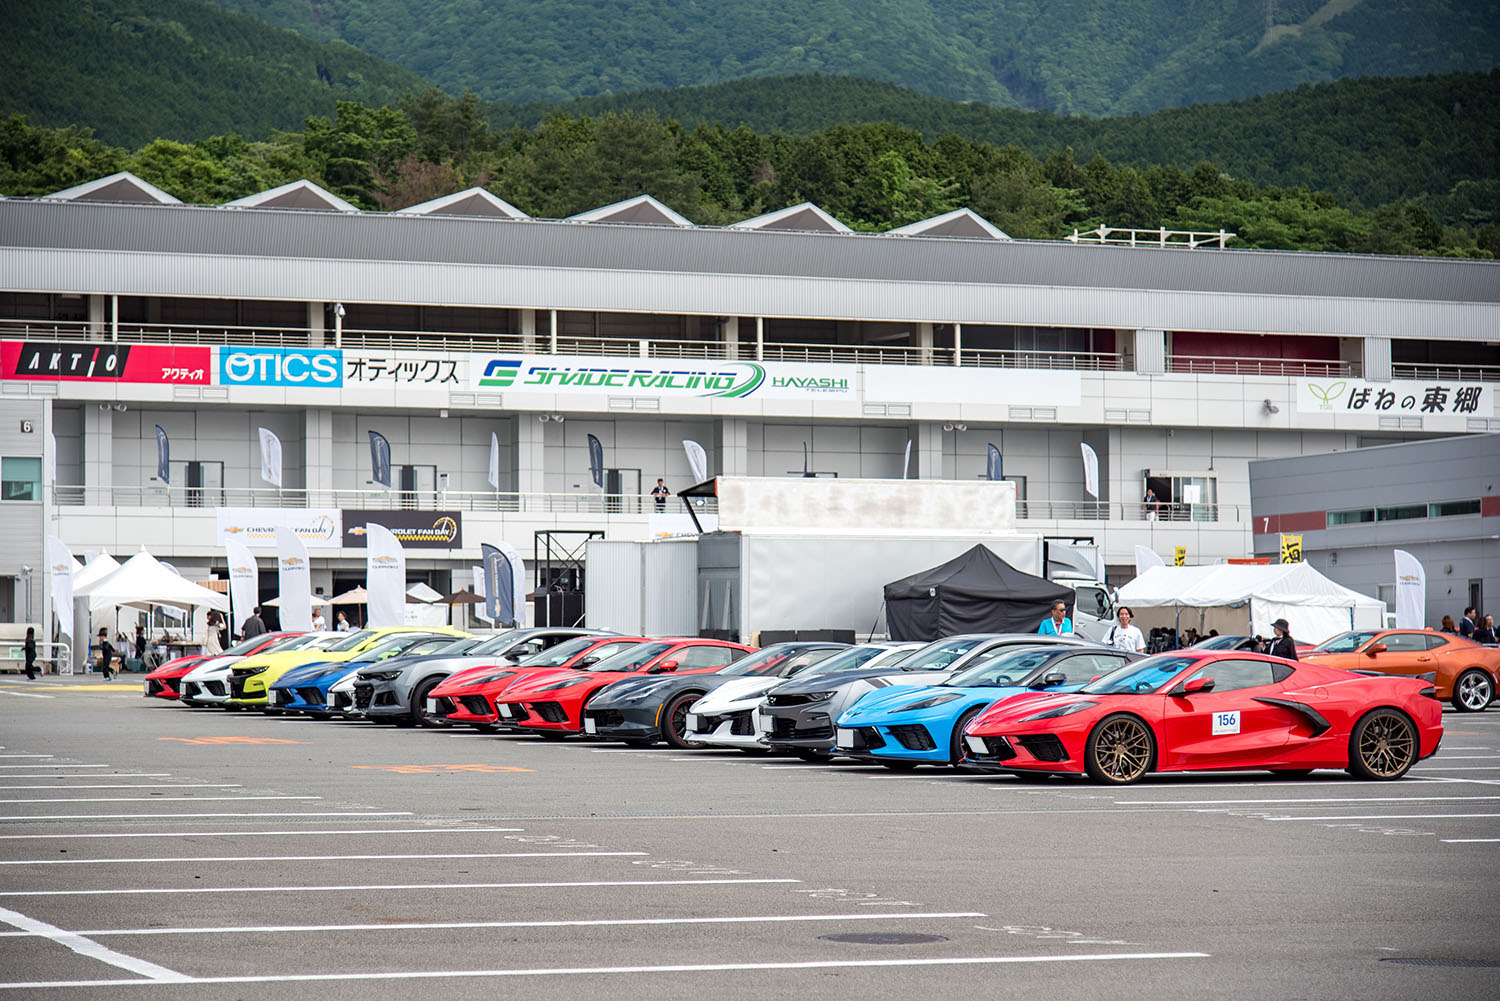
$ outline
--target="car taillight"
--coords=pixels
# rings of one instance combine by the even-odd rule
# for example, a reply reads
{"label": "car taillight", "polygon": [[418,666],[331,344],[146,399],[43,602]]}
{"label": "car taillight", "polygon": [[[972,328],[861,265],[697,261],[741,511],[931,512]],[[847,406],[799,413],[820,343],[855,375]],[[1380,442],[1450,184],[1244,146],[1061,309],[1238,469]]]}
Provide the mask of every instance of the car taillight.
{"label": "car taillight", "polygon": [[1426,687],[1419,692],[1421,696],[1437,701],[1441,701],[1439,698],[1435,687]]}

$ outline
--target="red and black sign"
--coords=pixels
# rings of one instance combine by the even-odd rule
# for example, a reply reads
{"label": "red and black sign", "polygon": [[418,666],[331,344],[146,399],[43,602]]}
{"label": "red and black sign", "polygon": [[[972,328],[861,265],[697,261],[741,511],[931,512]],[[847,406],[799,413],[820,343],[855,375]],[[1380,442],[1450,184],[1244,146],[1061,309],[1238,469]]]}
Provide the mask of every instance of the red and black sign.
{"label": "red and black sign", "polygon": [[342,545],[347,548],[367,548],[367,523],[379,524],[390,530],[405,549],[462,549],[461,528],[461,511],[447,511],[344,509],[342,513],[344,535]]}
{"label": "red and black sign", "polygon": [[212,348],[205,346],[181,346],[80,342],[26,342],[0,341],[0,373],[4,378],[52,381],[110,381],[131,383],[211,385],[213,380]]}

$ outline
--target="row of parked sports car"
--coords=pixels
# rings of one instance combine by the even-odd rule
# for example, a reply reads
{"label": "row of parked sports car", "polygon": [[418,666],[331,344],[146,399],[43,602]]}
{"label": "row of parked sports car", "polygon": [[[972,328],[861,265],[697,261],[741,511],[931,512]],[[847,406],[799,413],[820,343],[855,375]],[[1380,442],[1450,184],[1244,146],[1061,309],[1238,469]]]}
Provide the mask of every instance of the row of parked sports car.
{"label": "row of parked sports car", "polygon": [[1156,770],[1268,769],[1285,774],[1335,767],[1368,779],[1394,779],[1436,750],[1442,735],[1442,704],[1431,678],[1354,672],[1232,649],[1188,648],[1145,658],[1075,638],[1017,634],[965,634],[927,643],[779,643],[757,650],[736,643],[702,638],[646,638],[564,628],[521,629],[479,639],[448,629],[405,627],[344,633],[268,634],[245,640],[218,656],[181,658],[146,675],[145,696],[194,706],[363,719],[409,727],[459,725],[557,740],[578,736],[642,746],[662,741],[679,748],[722,747],[757,754],[784,753],[810,760],[850,757],[902,770],[929,764],[1022,774],[1082,771],[1099,782],[1127,783]]}

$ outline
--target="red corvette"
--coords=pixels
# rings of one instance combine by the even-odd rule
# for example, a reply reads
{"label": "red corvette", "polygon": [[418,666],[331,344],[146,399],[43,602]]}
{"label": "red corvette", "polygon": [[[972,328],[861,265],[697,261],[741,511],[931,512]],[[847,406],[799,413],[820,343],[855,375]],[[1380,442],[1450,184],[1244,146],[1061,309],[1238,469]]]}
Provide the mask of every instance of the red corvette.
{"label": "red corvette", "polygon": [[1360,779],[1386,780],[1400,778],[1418,761],[1435,753],[1443,734],[1441,704],[1431,683],[1419,679],[1364,675],[1245,652],[1188,650],[1165,653],[1132,663],[1072,693],[1020,695],[1001,702],[979,715],[965,728],[966,764],[983,770],[1086,773],[1098,783],[1132,783],[1149,772],[1268,769],[1283,774],[1304,774],[1315,769],[1345,769]]}
{"label": "red corvette", "polygon": [[532,673],[518,677],[510,686],[494,697],[500,722],[554,739],[582,731],[582,709],[593,694],[615,681],[655,673],[709,673],[725,667],[755,648],[720,640],[689,638],[671,638],[644,642],[581,670],[565,669]]}
{"label": "red corvette", "polygon": [[428,711],[454,722],[466,723],[481,729],[490,729],[498,720],[492,697],[513,684],[518,676],[539,670],[580,669],[619,653],[627,647],[646,642],[645,637],[611,637],[587,636],[566,641],[513,665],[491,665],[467,669],[444,679],[429,695]]}
{"label": "red corvette", "polygon": [[176,700],[180,698],[177,682],[194,668],[207,661],[221,656],[230,657],[248,656],[262,651],[278,640],[301,634],[293,633],[265,633],[232,645],[218,655],[190,655],[168,661],[144,676],[144,697],[156,697],[168,700]]}

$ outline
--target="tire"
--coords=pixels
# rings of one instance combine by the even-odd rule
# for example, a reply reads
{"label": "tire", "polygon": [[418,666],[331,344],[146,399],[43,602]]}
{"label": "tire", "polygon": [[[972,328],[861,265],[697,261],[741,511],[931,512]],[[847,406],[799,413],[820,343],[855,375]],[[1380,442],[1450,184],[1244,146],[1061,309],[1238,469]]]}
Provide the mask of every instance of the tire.
{"label": "tire", "polygon": [[1349,772],[1357,778],[1375,781],[1387,781],[1400,778],[1417,762],[1419,754],[1419,737],[1416,727],[1405,713],[1391,707],[1382,707],[1371,711],[1361,718],[1352,731],[1349,748]]}
{"label": "tire", "polygon": [[1490,675],[1479,669],[1469,669],[1461,674],[1454,683],[1451,702],[1455,709],[1460,712],[1479,712],[1484,710],[1494,698],[1494,685]]}
{"label": "tire", "polygon": [[960,716],[956,722],[950,738],[950,748],[949,763],[955,767],[962,761],[966,754],[963,742],[963,732],[967,724],[975,718],[985,707],[981,706],[975,706]]}
{"label": "tire", "polygon": [[409,708],[411,724],[434,728],[447,725],[446,720],[430,715],[426,709],[426,699],[430,692],[436,688],[442,679],[434,677],[426,679],[419,683],[413,691]]}
{"label": "tire", "polygon": [[1088,774],[1095,782],[1113,785],[1125,785],[1137,781],[1153,768],[1156,757],[1156,743],[1150,727],[1140,717],[1127,713],[1117,713],[1100,721],[1090,733],[1085,746],[1085,767]]}
{"label": "tire", "polygon": [[677,749],[694,749],[703,748],[703,744],[685,739],[687,711],[691,705],[703,697],[704,692],[690,691],[679,694],[667,702],[662,711],[660,731],[662,740],[670,747]]}
{"label": "tire", "polygon": [[906,772],[915,770],[918,766],[918,762],[902,760],[883,760],[879,763],[887,769],[900,772]]}

